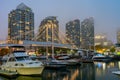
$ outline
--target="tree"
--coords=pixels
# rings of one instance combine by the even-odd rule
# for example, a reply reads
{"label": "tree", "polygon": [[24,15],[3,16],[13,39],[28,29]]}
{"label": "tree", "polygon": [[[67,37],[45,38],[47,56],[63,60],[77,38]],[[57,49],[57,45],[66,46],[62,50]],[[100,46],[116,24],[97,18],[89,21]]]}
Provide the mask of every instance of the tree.
{"label": "tree", "polygon": [[111,47],[110,50],[110,52],[113,52],[111,53],[115,52],[115,47]]}
{"label": "tree", "polygon": [[2,48],[0,51],[0,56],[3,56],[11,52],[10,51],[10,50],[6,48]]}

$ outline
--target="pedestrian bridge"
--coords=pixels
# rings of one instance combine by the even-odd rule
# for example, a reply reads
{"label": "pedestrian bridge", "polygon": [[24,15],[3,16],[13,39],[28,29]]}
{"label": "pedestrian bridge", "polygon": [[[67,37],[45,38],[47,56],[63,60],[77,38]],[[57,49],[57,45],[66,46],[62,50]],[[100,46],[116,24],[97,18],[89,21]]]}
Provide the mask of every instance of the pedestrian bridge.
{"label": "pedestrian bridge", "polygon": [[48,42],[44,42],[30,41],[26,40],[24,41],[23,41],[19,44],[6,44],[8,43],[4,44],[0,44],[0,47],[5,47],[9,46],[7,47],[12,46],[32,46],[36,47],[34,46],[39,47],[49,47],[53,46],[54,47],[63,48],[74,49],[78,49],[74,47],[76,46],[74,46],[69,44],[64,44],[56,43]]}

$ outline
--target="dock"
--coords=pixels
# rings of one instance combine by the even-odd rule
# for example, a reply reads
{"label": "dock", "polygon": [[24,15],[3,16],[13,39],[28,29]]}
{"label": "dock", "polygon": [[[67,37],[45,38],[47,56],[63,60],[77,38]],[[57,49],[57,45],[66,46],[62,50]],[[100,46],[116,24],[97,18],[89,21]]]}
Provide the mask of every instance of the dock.
{"label": "dock", "polygon": [[3,77],[13,78],[17,77],[18,73],[16,72],[3,70],[0,70],[0,75],[5,76]]}

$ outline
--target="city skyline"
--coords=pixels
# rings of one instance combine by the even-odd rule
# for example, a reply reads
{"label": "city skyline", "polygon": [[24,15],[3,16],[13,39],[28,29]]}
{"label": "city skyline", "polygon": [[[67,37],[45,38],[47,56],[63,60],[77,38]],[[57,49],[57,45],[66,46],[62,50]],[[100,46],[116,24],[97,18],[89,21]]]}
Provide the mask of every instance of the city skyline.
{"label": "city skyline", "polygon": [[0,17],[0,39],[7,39],[8,29],[8,13],[12,10],[16,8],[16,6],[20,4],[21,3],[23,3],[28,6],[33,10],[35,17],[35,32],[37,32],[40,23],[45,17],[50,16],[58,16],[59,26],[60,24],[60,30],[63,30],[63,32],[65,28],[65,24],[70,21],[76,19],[80,19],[80,21],[82,21],[87,18],[89,17],[93,17],[95,22],[95,33],[106,33],[109,38],[107,39],[113,40],[111,41],[116,42],[116,32],[120,25],[119,20],[120,22],[120,15],[119,17],[120,12],[120,8],[119,10],[120,4],[119,6],[120,1],[116,0],[115,1],[105,0],[82,0],[66,1],[60,0],[62,1],[51,0],[53,1],[43,0],[39,1],[39,0],[34,1],[28,0],[12,0],[11,3],[8,3],[9,0],[5,0],[0,1],[1,8],[0,9],[1,12]]}

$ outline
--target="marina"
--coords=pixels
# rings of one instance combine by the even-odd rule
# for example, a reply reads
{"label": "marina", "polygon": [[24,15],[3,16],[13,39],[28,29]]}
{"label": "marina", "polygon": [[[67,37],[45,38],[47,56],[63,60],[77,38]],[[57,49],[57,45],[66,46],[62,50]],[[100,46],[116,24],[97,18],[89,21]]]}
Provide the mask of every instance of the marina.
{"label": "marina", "polygon": [[[0,67],[1,68],[0,73],[1,77],[0,78],[5,78],[7,79],[9,78],[17,80],[32,79],[37,80],[41,79],[42,80],[48,80],[48,78],[51,80],[56,80],[58,79],[63,80],[115,80],[119,80],[119,72],[120,64],[119,60],[115,60],[116,56],[111,58],[107,56],[107,57],[104,55],[99,54],[101,53],[97,53],[97,55],[94,55],[94,52],[90,53],[89,51],[89,54],[87,50],[85,55],[82,51],[79,51],[79,53],[75,53],[74,55],[70,55],[66,54],[66,55],[59,54],[59,56],[51,54],[52,55],[47,56],[43,55],[37,56],[31,56],[24,50],[24,46],[16,45],[14,46],[10,46],[8,46],[13,48],[14,47],[14,49],[11,53],[8,54],[3,56],[2,61],[2,63]],[[108,73],[113,77],[109,79],[107,79]],[[16,50],[15,48],[19,48],[17,49]],[[104,75],[102,75],[103,73],[104,72]],[[102,70],[103,72],[101,72]],[[109,72],[107,72],[108,70]],[[101,77],[100,75],[101,73]],[[1,79],[3,80],[5,79]]]}
{"label": "marina", "polygon": [[[52,55],[53,56],[38,56],[30,57],[26,51],[20,49],[12,51],[10,54],[8,54],[3,56],[2,61],[2,65],[0,66],[1,70],[0,69],[0,74],[4,76],[4,78],[9,78],[18,80],[22,78],[23,80],[27,75],[28,80],[29,80],[29,78],[36,78],[37,76],[37,79],[46,80],[49,78],[50,80],[54,80],[58,79],[63,80],[78,80],[76,79],[83,80],[101,80],[99,77],[97,79],[96,76],[99,76],[95,74],[100,74],[99,69],[105,71],[110,69],[110,70],[111,70],[109,74],[110,74],[117,77],[115,77],[116,80],[119,79],[119,75],[118,77],[114,74],[120,75],[119,74],[120,63],[119,60],[113,61],[115,60],[110,59],[109,58],[104,56],[100,54],[91,56],[92,55],[88,56],[90,53],[86,55],[79,53],[79,55],[62,55],[62,56],[59,54],[60,57],[56,57]],[[14,48],[18,47],[18,48],[23,46],[18,45],[16,46],[9,46]],[[102,77],[106,76],[107,73],[105,73],[104,76],[101,76],[101,79]],[[109,63],[107,60],[109,59]],[[103,78],[102,80],[105,80]],[[108,79],[111,80],[113,79]],[[78,54],[77,52],[76,54]],[[111,69],[109,68],[113,68]]]}
{"label": "marina", "polygon": [[[47,79],[52,80],[118,80],[120,79],[119,75],[113,74],[113,71],[117,71],[120,70],[120,62],[118,61],[114,61],[116,62],[111,62],[107,63],[103,62],[85,63],[81,64],[83,65],[77,66],[67,66],[66,69],[57,69],[59,70],[51,69],[44,69],[41,75],[42,76],[20,76],[20,75],[14,78],[11,79],[16,80],[49,80]],[[9,78],[7,77],[0,76],[0,79],[3,80],[9,80]]]}

